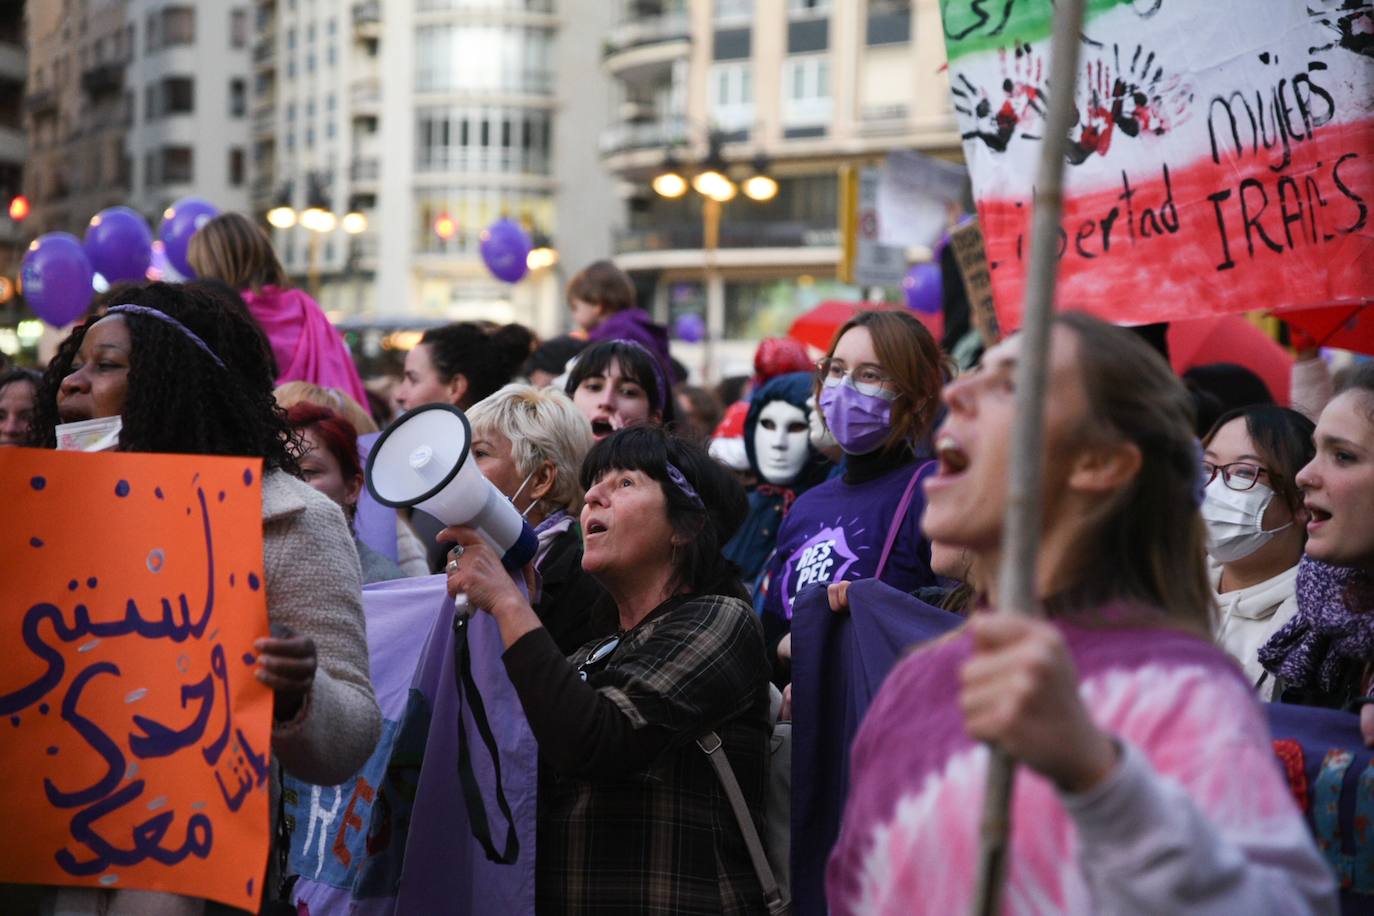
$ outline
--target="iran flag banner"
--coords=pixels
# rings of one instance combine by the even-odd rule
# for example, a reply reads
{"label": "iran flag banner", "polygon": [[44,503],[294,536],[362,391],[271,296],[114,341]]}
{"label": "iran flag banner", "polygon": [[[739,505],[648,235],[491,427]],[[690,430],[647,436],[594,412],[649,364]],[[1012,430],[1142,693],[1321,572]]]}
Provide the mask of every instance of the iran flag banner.
{"label": "iran flag banner", "polygon": [[[1363,0],[1088,0],[1066,170],[1057,304],[1123,323],[1144,323],[1259,309],[1281,309],[1374,303],[1374,2]],[[1019,327],[1025,286],[1036,164],[1047,104],[1052,0],[941,0],[952,94],[982,225],[997,311],[1003,328]]]}

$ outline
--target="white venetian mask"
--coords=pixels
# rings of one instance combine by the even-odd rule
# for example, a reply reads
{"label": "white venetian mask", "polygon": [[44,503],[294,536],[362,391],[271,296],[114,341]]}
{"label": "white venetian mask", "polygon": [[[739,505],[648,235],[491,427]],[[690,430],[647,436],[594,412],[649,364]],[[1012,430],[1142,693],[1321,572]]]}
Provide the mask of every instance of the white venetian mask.
{"label": "white venetian mask", "polygon": [[758,420],[753,432],[755,454],[761,475],[769,484],[784,485],[792,483],[806,465],[809,455],[809,428],[806,413],[800,408],[785,400],[774,400],[765,405],[758,415]]}

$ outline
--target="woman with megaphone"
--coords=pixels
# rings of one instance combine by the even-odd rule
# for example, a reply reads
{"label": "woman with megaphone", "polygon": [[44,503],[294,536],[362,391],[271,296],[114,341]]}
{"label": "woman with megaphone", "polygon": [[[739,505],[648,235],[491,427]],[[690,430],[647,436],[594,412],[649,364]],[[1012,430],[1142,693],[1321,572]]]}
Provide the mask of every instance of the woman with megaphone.
{"label": "woman with megaphone", "polygon": [[580,520],[586,538],[582,566],[607,590],[618,615],[617,631],[565,657],[484,537],[466,526],[447,529],[440,537],[458,544],[448,568],[449,589],[496,618],[506,650],[502,658],[541,750],[536,895],[538,912],[762,912],[763,893],[726,793],[698,739],[715,733],[756,823],[761,817],[768,762],[769,691],[762,631],[732,565],[720,553],[744,515],[745,501],[739,484],[701,448],[648,425],[616,431],[591,449],[580,475],[586,494]]}

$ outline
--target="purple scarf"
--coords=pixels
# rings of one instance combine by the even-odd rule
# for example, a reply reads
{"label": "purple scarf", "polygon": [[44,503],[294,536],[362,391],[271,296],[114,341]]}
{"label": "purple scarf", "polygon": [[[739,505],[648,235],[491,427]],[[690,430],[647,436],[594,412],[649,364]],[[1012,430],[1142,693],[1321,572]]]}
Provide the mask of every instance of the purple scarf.
{"label": "purple scarf", "polygon": [[1374,580],[1361,570],[1322,563],[1304,556],[1300,562],[1296,586],[1298,610],[1295,616],[1272,636],[1259,650],[1258,657],[1265,669],[1296,687],[1318,687],[1328,691],[1336,688],[1349,662],[1363,663],[1374,658]]}

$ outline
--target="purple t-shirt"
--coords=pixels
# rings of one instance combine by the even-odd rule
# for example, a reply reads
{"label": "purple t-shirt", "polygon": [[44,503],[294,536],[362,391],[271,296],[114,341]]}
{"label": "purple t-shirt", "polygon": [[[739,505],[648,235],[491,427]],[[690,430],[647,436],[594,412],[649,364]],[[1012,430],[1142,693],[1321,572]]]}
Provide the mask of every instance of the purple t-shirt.
{"label": "purple t-shirt", "polygon": [[[925,461],[902,466],[879,477],[856,485],[838,476],[813,488],[798,498],[779,530],[776,550],[761,586],[763,614],[785,621],[791,621],[793,600],[802,588],[819,583],[874,578],[889,530],[912,474],[931,466]],[[880,580],[904,592],[938,583],[929,566],[930,546],[919,530],[925,502],[919,482],[903,517],[898,523],[897,535]]]}

